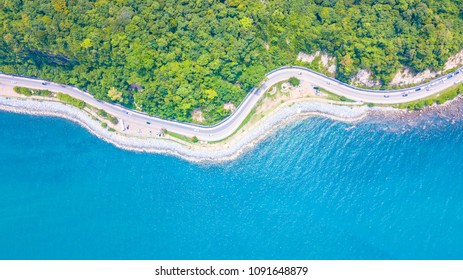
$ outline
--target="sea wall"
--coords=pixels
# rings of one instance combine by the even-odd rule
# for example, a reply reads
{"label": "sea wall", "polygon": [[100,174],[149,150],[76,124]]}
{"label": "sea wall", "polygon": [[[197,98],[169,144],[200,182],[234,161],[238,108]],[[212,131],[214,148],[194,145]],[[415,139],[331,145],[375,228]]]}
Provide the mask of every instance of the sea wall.
{"label": "sea wall", "polygon": [[190,161],[199,162],[218,162],[236,159],[241,154],[254,146],[283,125],[307,116],[321,116],[340,121],[349,122],[359,121],[373,111],[398,111],[393,109],[370,108],[366,106],[341,106],[323,103],[303,102],[283,107],[262,119],[254,125],[246,129],[246,133],[241,133],[232,140],[226,140],[219,143],[203,145],[203,146],[190,144],[189,146],[165,138],[144,138],[133,136],[128,136],[115,132],[111,132],[104,128],[86,112],[69,105],[50,101],[42,101],[0,97],[0,110],[12,112],[66,118],[79,124],[98,137],[120,148],[134,151],[167,154],[177,156]]}

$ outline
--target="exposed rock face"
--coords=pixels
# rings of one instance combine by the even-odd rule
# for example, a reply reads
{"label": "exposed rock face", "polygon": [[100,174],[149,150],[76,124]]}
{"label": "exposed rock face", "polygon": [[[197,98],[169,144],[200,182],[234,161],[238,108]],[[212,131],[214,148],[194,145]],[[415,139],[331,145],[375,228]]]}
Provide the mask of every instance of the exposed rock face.
{"label": "exposed rock face", "polygon": [[224,105],[224,109],[229,111],[234,112],[236,108],[236,106],[232,103],[225,103]]}
{"label": "exposed rock face", "polygon": [[194,111],[193,109],[192,116],[192,120],[196,122],[202,123],[206,120],[205,119],[203,115],[201,110],[199,109],[195,109]]}
{"label": "exposed rock face", "polygon": [[463,65],[463,50],[451,57],[449,59],[444,66],[443,70],[439,71],[433,71],[429,69],[419,73],[414,73],[411,69],[407,67],[403,67],[394,77],[390,84],[392,86],[401,86],[408,85],[419,84],[425,81],[436,77],[442,75],[447,71],[461,66]]}
{"label": "exposed rock face", "polygon": [[317,58],[319,57],[320,59],[319,65],[326,69],[329,73],[333,75],[335,74],[337,69],[336,64],[336,58],[334,57],[329,56],[326,52],[322,52],[318,51],[312,54],[308,54],[301,52],[298,55],[297,60],[304,62],[311,63]]}
{"label": "exposed rock face", "polygon": [[381,82],[377,80],[376,81],[372,79],[372,74],[371,70],[367,69],[362,69],[355,75],[351,78],[351,84],[354,85],[359,85],[368,87],[372,87],[381,85]]}
{"label": "exposed rock face", "polygon": [[404,67],[396,74],[390,84],[392,86],[398,86],[416,84],[422,83],[424,81],[428,79],[431,79],[437,76],[438,76],[438,72],[436,72],[429,70],[429,69],[419,73],[415,74],[410,68]]}
{"label": "exposed rock face", "polygon": [[[435,78],[442,75],[447,71],[463,66],[463,49],[460,52],[450,57],[441,71],[434,71],[430,69],[417,73],[408,67],[404,67],[396,73],[389,85],[394,86],[402,86],[418,84],[422,83],[427,80]],[[315,59],[319,58],[320,60],[319,65],[328,71],[333,76],[335,76],[337,68],[336,63],[336,58],[330,56],[325,52],[318,51],[312,54],[308,54],[301,52],[297,55],[297,60],[308,63],[312,63]],[[351,78],[351,85],[358,85],[368,87],[373,87],[381,85],[381,81],[372,79],[372,72],[367,69],[361,69],[356,75]]]}
{"label": "exposed rock face", "polygon": [[449,70],[463,65],[463,50],[461,50],[461,51],[453,56],[451,56],[444,66],[443,72],[444,70],[444,72]]}

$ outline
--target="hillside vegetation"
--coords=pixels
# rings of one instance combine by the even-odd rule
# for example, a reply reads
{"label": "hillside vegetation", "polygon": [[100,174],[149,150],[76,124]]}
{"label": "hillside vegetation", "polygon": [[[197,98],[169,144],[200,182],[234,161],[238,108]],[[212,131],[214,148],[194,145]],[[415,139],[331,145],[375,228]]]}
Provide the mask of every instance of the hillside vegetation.
{"label": "hillside vegetation", "polygon": [[50,0],[1,0],[0,5],[0,71],[7,73],[34,76],[80,87],[87,90],[98,98],[123,104],[164,118],[190,121],[192,109],[200,108],[207,123],[216,122],[231,113],[223,108],[224,103],[231,102],[237,105],[251,88],[259,83],[267,71],[283,65],[302,63],[295,60],[299,52],[310,53],[321,50],[335,57],[338,64],[337,78],[346,81],[360,69],[369,69],[386,84],[403,64],[417,71],[429,68],[440,69],[449,57],[463,47],[463,4],[461,0],[378,0],[226,0],[222,1],[206,0],[193,1],[185,0]]}

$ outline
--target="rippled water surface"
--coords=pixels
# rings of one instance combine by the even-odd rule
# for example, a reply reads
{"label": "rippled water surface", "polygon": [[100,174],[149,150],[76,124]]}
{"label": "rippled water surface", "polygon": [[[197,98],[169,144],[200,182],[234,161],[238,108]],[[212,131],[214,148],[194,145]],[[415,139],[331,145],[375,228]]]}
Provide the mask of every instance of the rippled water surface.
{"label": "rippled water surface", "polygon": [[114,147],[98,139],[76,124],[60,119],[0,113],[0,258],[7,259],[247,259],[463,259],[463,122],[436,119],[414,123],[373,120],[353,125],[317,118],[307,119],[280,130],[237,161],[218,165],[197,165],[169,156],[127,152]]}

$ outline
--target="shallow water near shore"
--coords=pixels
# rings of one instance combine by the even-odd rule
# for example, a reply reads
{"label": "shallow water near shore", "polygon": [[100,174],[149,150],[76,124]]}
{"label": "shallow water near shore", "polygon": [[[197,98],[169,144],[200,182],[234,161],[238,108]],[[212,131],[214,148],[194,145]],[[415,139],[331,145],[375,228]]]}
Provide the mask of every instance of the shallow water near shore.
{"label": "shallow water near shore", "polygon": [[433,116],[411,121],[383,120],[378,118],[355,124],[347,124],[320,118],[309,118],[280,129],[256,147],[235,161],[219,164],[195,164],[170,156],[124,151],[100,140],[72,122],[56,118],[30,116],[0,112],[0,194],[0,258],[5,259],[463,259],[463,121]]}

